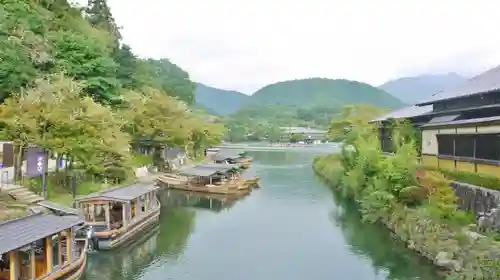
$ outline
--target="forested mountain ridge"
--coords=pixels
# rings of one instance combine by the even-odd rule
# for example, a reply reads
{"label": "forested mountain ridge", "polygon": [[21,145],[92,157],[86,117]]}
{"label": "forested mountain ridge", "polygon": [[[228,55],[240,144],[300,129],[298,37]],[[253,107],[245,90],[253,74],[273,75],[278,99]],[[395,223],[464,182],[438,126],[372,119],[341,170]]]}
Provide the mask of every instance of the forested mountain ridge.
{"label": "forested mountain ridge", "polygon": [[206,108],[207,108],[209,112],[214,112],[219,115],[226,115],[231,114],[237,111],[249,98],[249,96],[237,91],[225,90],[212,87],[199,83],[196,84],[195,96],[196,104],[201,105]]}
{"label": "forested mountain ridge", "polygon": [[350,104],[368,104],[383,108],[397,108],[403,105],[401,101],[380,89],[364,83],[342,79],[311,78],[307,79],[299,79],[280,82],[268,85],[260,89],[252,95],[247,104],[256,105],[272,104],[296,106],[302,109],[320,106],[339,107]]}
{"label": "forested mountain ridge", "polygon": [[447,74],[425,75],[410,77],[404,77],[389,81],[379,86],[379,88],[389,93],[407,104],[414,104],[427,98],[443,89],[455,86],[466,81],[467,79],[455,73],[449,73]]}

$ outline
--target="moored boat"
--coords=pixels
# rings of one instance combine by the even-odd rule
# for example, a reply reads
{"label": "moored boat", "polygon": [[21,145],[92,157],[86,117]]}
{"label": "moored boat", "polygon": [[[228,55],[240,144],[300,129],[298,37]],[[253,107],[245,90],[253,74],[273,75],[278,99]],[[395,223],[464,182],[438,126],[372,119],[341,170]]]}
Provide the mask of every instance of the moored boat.
{"label": "moored boat", "polygon": [[90,226],[92,231],[90,243],[93,249],[104,250],[115,248],[130,240],[136,235],[154,226],[158,223],[161,206],[156,194],[158,187],[151,184],[146,184],[136,183],[127,186],[111,189],[101,192],[88,195],[77,199],[78,208],[83,212],[86,224]]}
{"label": "moored boat", "polygon": [[159,176],[158,181],[159,185],[167,188],[188,191],[228,195],[237,195],[249,192],[251,188],[245,184],[239,177],[238,166],[229,164],[204,164],[186,168],[180,170],[178,175]]}
{"label": "moored boat", "polygon": [[243,180],[246,185],[256,188],[260,187],[259,182],[260,184],[260,176],[253,170],[249,169],[247,170],[243,170],[241,174],[241,180]]}
{"label": "moored boat", "polygon": [[231,151],[225,150],[223,150],[211,156],[212,160],[217,164],[235,164],[239,167],[245,169],[247,169],[251,167],[253,159],[244,152]]}
{"label": "moored boat", "polygon": [[80,278],[84,271],[87,259],[88,239],[75,237],[76,232],[84,227],[84,222],[79,216],[62,216],[48,215],[40,213],[14,220],[7,221],[0,224],[0,279],[5,280],[31,279],[42,280],[75,280]]}

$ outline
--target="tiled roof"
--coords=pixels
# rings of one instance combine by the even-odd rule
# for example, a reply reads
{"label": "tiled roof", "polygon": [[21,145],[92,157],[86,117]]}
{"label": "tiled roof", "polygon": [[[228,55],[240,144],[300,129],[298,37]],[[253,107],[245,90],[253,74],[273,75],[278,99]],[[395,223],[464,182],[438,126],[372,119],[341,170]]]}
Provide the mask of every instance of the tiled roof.
{"label": "tiled roof", "polygon": [[435,102],[440,101],[473,95],[475,94],[491,92],[500,90],[500,66],[497,66],[455,87],[448,88],[441,91],[435,94],[430,98],[416,105],[424,105],[431,104]]}
{"label": "tiled roof", "polygon": [[83,223],[83,220],[76,216],[60,216],[37,214],[14,220],[4,222],[0,224],[0,254],[4,253],[23,247],[43,238],[50,236],[72,227]]}
{"label": "tiled roof", "polygon": [[398,119],[409,118],[419,116],[428,113],[432,112],[433,108],[431,104],[427,106],[411,106],[395,110],[381,116],[371,121],[373,122],[384,121],[384,120],[393,119]]}
{"label": "tiled roof", "polygon": [[150,183],[134,183],[127,186],[123,186],[106,190],[101,192],[91,194],[83,197],[79,197],[77,200],[79,201],[91,199],[100,198],[112,200],[118,200],[129,201],[141,196],[145,194],[158,189],[158,187]]}
{"label": "tiled roof", "polygon": [[491,117],[488,117],[471,119],[457,120],[447,122],[431,123],[427,124],[420,126],[424,128],[428,127],[449,126],[469,125],[474,124],[485,123],[496,122],[500,121],[500,116],[495,116]]}

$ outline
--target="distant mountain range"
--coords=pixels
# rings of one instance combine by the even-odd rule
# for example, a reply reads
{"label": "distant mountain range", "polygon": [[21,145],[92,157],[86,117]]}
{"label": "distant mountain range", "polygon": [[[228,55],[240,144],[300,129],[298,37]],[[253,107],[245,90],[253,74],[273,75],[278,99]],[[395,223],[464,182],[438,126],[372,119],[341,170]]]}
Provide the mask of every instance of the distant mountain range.
{"label": "distant mountain range", "polygon": [[449,74],[435,75],[424,75],[412,77],[405,77],[389,81],[378,87],[391,94],[406,104],[413,104],[425,100],[434,94],[445,88],[452,87],[464,82],[468,79],[455,73],[447,73]]}
{"label": "distant mountain range", "polygon": [[348,104],[368,104],[383,108],[392,109],[400,107],[404,105],[401,101],[391,95],[380,89],[364,83],[339,79],[311,78],[309,79],[300,79],[280,82],[265,86],[250,96],[241,93],[236,91],[230,91],[218,89],[201,84],[198,84],[195,94],[196,102],[199,106],[206,107],[208,110],[216,112],[220,115],[229,115],[244,107],[249,107],[275,105],[280,105],[291,106],[303,109],[308,109],[317,107],[326,108],[324,107],[339,108]]}

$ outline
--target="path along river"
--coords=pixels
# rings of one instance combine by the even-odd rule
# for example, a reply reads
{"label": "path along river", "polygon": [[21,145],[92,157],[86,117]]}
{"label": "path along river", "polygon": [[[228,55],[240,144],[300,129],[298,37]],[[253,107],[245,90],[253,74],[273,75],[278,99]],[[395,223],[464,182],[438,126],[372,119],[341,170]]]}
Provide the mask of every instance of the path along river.
{"label": "path along river", "polygon": [[159,194],[163,205],[158,229],[142,236],[133,243],[115,251],[90,254],[85,279],[100,280],[136,279],[147,280],[199,280],[203,279],[218,280],[375,280],[381,279],[408,280],[412,279],[439,280],[433,268],[400,243],[393,240],[386,229],[373,225],[361,223],[359,214],[353,204],[338,197],[316,177],[311,169],[312,158],[322,149],[293,148],[289,149],[255,149],[250,152],[254,159],[254,167],[261,175],[261,187],[248,196],[225,208],[215,201],[189,198],[175,193],[164,191]]}

